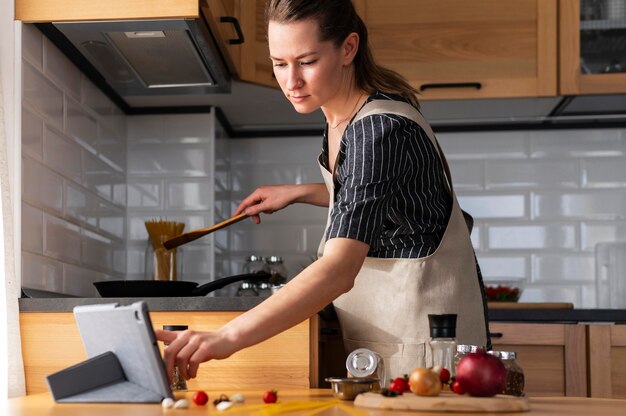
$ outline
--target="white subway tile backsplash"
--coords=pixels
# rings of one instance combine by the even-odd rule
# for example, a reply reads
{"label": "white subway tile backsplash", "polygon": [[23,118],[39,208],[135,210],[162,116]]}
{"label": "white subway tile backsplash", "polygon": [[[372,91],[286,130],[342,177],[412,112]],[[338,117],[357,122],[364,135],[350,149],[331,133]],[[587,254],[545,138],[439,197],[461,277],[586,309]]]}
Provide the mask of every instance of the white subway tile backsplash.
{"label": "white subway tile backsplash", "polygon": [[163,180],[137,179],[129,178],[129,182],[127,186],[127,203],[129,209],[136,208],[140,208],[144,209],[153,208],[164,209],[164,204],[162,194],[163,184]]}
{"label": "white subway tile backsplash", "polygon": [[505,132],[477,132],[455,133],[438,133],[437,137],[447,159],[451,161],[459,159],[469,160],[502,159],[524,159],[528,157],[529,153],[529,144],[530,133],[525,131],[509,131]]}
{"label": "white subway tile backsplash", "polygon": [[92,226],[97,226],[98,222],[98,207],[99,203],[98,198],[80,187],[67,182],[66,191],[65,212],[68,217],[79,222],[83,222]]}
{"label": "white subway tile backsplash", "polygon": [[558,285],[529,286],[525,288],[520,298],[520,302],[568,302],[572,303],[579,308],[583,307],[582,300],[582,290],[580,285],[567,285],[563,283],[559,283]]}
{"label": "white subway tile backsplash", "polygon": [[[233,165],[272,165],[281,164],[287,162],[294,165],[305,164],[317,164],[317,158],[322,149],[322,137],[314,137],[294,138],[289,137],[269,138],[260,139],[256,138],[246,139],[239,139],[231,143],[231,161]],[[240,169],[247,169],[243,167]]]}
{"label": "white subway tile backsplash", "polygon": [[133,116],[128,119],[128,137],[134,144],[147,143],[211,143],[213,136],[213,116],[208,114],[187,114],[151,116]]}
{"label": "white subway tile backsplash", "polygon": [[117,275],[120,278],[124,279],[126,275],[127,265],[127,260],[126,247],[124,243],[117,243],[113,242],[111,247],[112,253],[112,265],[113,273]]}
{"label": "white subway tile backsplash", "polygon": [[22,284],[24,287],[55,292],[63,292],[63,264],[52,259],[22,251]]}
{"label": "white subway tile backsplash", "polygon": [[318,247],[307,247],[307,243],[306,234],[301,226],[286,226],[277,225],[267,226],[260,232],[251,232],[252,226],[247,225],[232,228],[232,242],[231,249],[240,252],[253,252],[260,247],[271,250],[277,253],[306,253]]}
{"label": "white subway tile backsplash", "polygon": [[65,177],[77,183],[81,183],[82,175],[82,150],[79,145],[72,140],[65,137],[60,133],[50,128],[45,128],[44,155],[44,160],[47,165]]}
{"label": "white subway tile backsplash", "polygon": [[22,114],[22,151],[40,160],[43,158],[43,132],[44,124],[42,118],[24,107]]}
{"label": "white subway tile backsplash", "polygon": [[490,219],[495,218],[499,219],[512,218],[528,218],[526,198],[526,194],[493,194],[481,193],[472,195],[462,194],[457,194],[458,201],[461,208],[477,219]]}
{"label": "white subway tile backsplash", "polygon": [[102,231],[121,239],[125,239],[125,232],[124,228],[125,222],[125,210],[117,207],[111,204],[103,202],[99,204],[99,227]]}
{"label": "white subway tile backsplash", "polygon": [[70,98],[66,98],[67,111],[66,118],[66,133],[75,139],[88,150],[93,153],[97,152],[98,130],[96,119],[85,109],[77,102]]}
{"label": "white subway tile backsplash", "polygon": [[131,145],[128,148],[128,175],[151,176],[155,175],[177,177],[175,176],[194,177],[202,176],[210,178],[212,171],[211,148],[206,144],[181,146],[177,144],[137,145]]}
{"label": "white subway tile backsplash", "polygon": [[531,155],[534,159],[543,157],[560,158],[602,157],[613,156],[624,156],[626,153],[619,129],[578,129],[574,130],[544,130],[532,132],[530,141]]}
{"label": "white subway tile backsplash", "polygon": [[68,264],[64,264],[64,283],[63,292],[72,295],[86,297],[98,297],[97,291],[92,283],[100,281],[110,280],[110,278],[107,274],[98,272],[91,269]]}
{"label": "white subway tile backsplash", "polygon": [[577,219],[586,220],[621,220],[626,219],[626,189],[613,189],[609,190],[598,190],[563,192],[549,191],[541,191],[533,192],[531,196],[532,200],[532,206],[533,218],[539,220]]}
{"label": "white subway tile backsplash", "polygon": [[106,118],[112,116],[112,109],[114,105],[109,98],[104,95],[89,79],[82,75],[80,78],[82,89],[81,103],[95,113],[98,117],[106,120]]}
{"label": "white subway tile backsplash", "polygon": [[120,172],[126,172],[126,142],[124,138],[119,135],[116,131],[108,128],[99,123],[98,126],[98,146],[100,157],[115,169]]}
{"label": "white subway tile backsplash", "polygon": [[233,191],[241,191],[246,194],[252,193],[258,187],[265,185],[269,185],[303,183],[300,166],[296,165],[283,163],[278,163],[270,165],[257,164],[245,165],[239,165],[237,171],[232,175],[233,185]]}
{"label": "white subway tile backsplash", "polygon": [[22,25],[22,48],[23,58],[33,65],[41,71],[43,68],[43,35],[34,25]]}
{"label": "white subway tile backsplash", "polygon": [[527,257],[523,255],[513,256],[501,256],[477,255],[477,259],[484,279],[485,281],[494,280],[527,279],[530,276]]}
{"label": "white subway tile backsplash", "polygon": [[45,237],[44,242],[44,255],[55,258],[59,260],[73,262],[78,264],[81,260],[81,231],[79,227],[59,218],[44,214],[44,233]]}
{"label": "white subway tile backsplash", "polygon": [[205,275],[207,276],[212,274],[212,246],[205,246],[187,245],[181,248],[182,254],[183,269],[182,270],[183,278],[187,280],[185,276],[190,275]]}
{"label": "white subway tile backsplash", "polygon": [[557,188],[574,188],[579,187],[580,181],[580,175],[577,161],[568,160],[514,161],[486,161],[486,189],[502,189],[521,188],[528,189]]}
{"label": "white subway tile backsplash", "polygon": [[34,253],[41,254],[43,251],[43,214],[42,210],[25,203],[22,203],[22,213],[21,211],[22,220],[21,239],[22,249]]}
{"label": "white subway tile backsplash", "polygon": [[484,163],[481,161],[469,161],[455,160],[450,162],[449,168],[450,167],[453,185],[456,192],[466,190],[470,191],[475,190],[480,190],[484,189],[485,185]]}
{"label": "white subway tile backsplash", "polygon": [[83,164],[83,177],[84,185],[104,198],[109,201],[112,201],[112,186],[115,180],[116,174],[113,168],[112,168],[97,157],[85,151],[83,154],[84,159]]}
{"label": "white subway tile backsplash", "polygon": [[604,222],[588,221],[581,222],[581,249],[585,251],[594,251],[596,244],[606,242],[613,242],[626,241],[626,222],[622,221],[608,221]]}
{"label": "white subway tile backsplash", "polygon": [[146,240],[145,245],[135,246],[126,245],[126,272],[128,276],[133,278],[144,279],[145,262],[145,258],[146,246],[148,243]]}
{"label": "white subway tile backsplash", "polygon": [[111,240],[93,232],[84,230],[81,246],[82,248],[81,262],[85,265],[102,271],[108,273],[112,273],[112,244]]}
{"label": "white subway tile backsplash", "polygon": [[44,209],[48,212],[52,212],[58,214],[62,214],[63,208],[63,181],[62,177],[56,174],[38,162],[28,157],[22,157],[22,199],[30,204]]}
{"label": "white subway tile backsplash", "polygon": [[583,159],[583,186],[590,188],[626,188],[626,158],[622,157],[614,158],[615,157],[607,158]]}
{"label": "white subway tile backsplash", "polygon": [[595,281],[595,260],[593,254],[569,254],[560,253],[556,254],[537,254],[532,256],[532,260],[533,281],[543,283],[549,282],[553,283],[558,282],[568,283],[570,282],[581,283],[583,282],[591,284]]}
{"label": "white subway tile backsplash", "polygon": [[27,62],[23,61],[22,82],[22,98],[24,103],[41,115],[54,126],[59,129],[63,129],[63,92],[44,77],[44,75]]}
{"label": "white subway tile backsplash", "polygon": [[202,179],[198,180],[192,179],[185,179],[183,180],[173,180],[167,181],[167,204],[166,209],[171,210],[212,210],[213,201],[213,183],[208,179]]}
{"label": "white subway tile backsplash", "polygon": [[70,94],[74,99],[80,99],[81,83],[81,74],[78,68],[57,48],[46,38],[44,38],[44,73],[62,88],[66,94]]}
{"label": "white subway tile backsplash", "polygon": [[488,247],[491,251],[516,249],[519,250],[543,250],[554,249],[573,250],[577,248],[577,235],[575,225],[554,223],[539,225],[529,224],[523,225],[488,225]]}

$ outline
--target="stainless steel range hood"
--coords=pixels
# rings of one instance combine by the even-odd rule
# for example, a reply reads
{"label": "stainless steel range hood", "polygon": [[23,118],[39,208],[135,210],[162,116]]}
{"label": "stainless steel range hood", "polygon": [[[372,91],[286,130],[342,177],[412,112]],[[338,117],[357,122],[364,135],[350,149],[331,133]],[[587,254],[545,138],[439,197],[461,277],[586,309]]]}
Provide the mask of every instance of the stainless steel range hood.
{"label": "stainless steel range hood", "polygon": [[69,41],[79,56],[84,57],[95,69],[104,80],[120,97],[126,101],[126,97],[192,94],[199,95],[211,93],[230,93],[230,75],[227,70],[203,16],[196,19],[116,21],[57,22],[50,24],[37,24],[44,33],[52,26]]}

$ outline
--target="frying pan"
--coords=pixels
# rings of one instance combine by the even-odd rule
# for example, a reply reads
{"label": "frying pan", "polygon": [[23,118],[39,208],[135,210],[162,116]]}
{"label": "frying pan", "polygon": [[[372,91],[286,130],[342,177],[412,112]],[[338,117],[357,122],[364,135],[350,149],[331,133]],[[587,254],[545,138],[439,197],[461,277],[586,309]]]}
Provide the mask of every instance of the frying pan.
{"label": "frying pan", "polygon": [[272,276],[266,272],[259,272],[250,274],[243,274],[221,278],[199,286],[197,282],[183,281],[132,280],[116,280],[95,282],[93,283],[99,293],[103,297],[179,297],[204,296],[215,290],[220,289],[229,284],[240,281],[260,281],[267,280]]}

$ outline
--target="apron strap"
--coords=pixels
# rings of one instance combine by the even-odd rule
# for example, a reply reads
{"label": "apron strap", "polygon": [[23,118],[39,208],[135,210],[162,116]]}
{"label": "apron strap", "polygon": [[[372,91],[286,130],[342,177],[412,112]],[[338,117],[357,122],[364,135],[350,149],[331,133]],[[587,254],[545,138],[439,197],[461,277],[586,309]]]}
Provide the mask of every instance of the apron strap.
{"label": "apron strap", "polygon": [[451,195],[454,192],[452,183],[452,179],[448,163],[430,125],[419,111],[409,103],[391,100],[373,100],[363,106],[356,115],[351,124],[356,122],[367,116],[378,114],[396,114],[407,118],[417,123],[424,131],[433,144],[441,160],[446,178],[446,183]]}

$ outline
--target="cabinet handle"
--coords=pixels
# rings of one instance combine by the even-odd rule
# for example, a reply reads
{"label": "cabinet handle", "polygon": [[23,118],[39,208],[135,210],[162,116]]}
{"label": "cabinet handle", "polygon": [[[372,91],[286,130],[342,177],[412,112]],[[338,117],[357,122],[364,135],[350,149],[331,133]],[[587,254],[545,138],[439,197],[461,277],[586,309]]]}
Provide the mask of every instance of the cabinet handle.
{"label": "cabinet handle", "polygon": [[436,89],[459,88],[474,88],[478,90],[482,88],[482,84],[479,82],[462,82],[458,83],[438,83],[424,84],[420,86],[419,90],[424,91],[428,89]]}
{"label": "cabinet handle", "polygon": [[501,338],[503,337],[503,333],[499,332],[495,332],[497,333],[491,333],[488,335],[492,338]]}
{"label": "cabinet handle", "polygon": [[236,44],[240,44],[244,43],[244,36],[240,25],[238,21],[235,17],[227,16],[224,16],[220,17],[220,22],[225,23],[231,23],[233,26],[237,35],[237,39],[228,39],[228,43],[231,44],[235,45]]}

